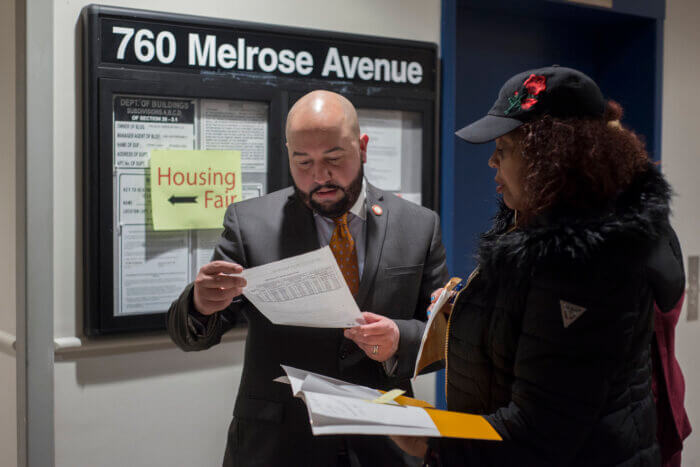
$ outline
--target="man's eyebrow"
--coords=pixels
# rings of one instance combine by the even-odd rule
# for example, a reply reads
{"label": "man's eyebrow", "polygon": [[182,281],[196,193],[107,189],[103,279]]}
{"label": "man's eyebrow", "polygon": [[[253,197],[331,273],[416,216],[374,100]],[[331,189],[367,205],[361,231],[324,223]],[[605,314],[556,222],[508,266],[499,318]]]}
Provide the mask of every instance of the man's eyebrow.
{"label": "man's eyebrow", "polygon": [[[325,154],[329,154],[333,152],[345,150],[342,147],[338,146],[331,148],[323,152]],[[299,151],[294,151],[291,156],[308,156],[308,153]]]}

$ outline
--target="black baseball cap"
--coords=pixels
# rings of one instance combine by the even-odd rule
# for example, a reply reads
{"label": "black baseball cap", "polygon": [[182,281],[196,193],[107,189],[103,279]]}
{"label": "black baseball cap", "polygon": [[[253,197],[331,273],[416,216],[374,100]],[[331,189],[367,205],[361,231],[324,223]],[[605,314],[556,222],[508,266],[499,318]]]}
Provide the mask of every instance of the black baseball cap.
{"label": "black baseball cap", "polygon": [[519,73],[507,80],[502,87],[494,104],[486,116],[457,131],[456,135],[470,143],[485,143],[504,135],[526,123],[547,114],[557,118],[603,118],[606,106],[606,102],[598,86],[589,76],[575,69],[555,66],[530,70]]}

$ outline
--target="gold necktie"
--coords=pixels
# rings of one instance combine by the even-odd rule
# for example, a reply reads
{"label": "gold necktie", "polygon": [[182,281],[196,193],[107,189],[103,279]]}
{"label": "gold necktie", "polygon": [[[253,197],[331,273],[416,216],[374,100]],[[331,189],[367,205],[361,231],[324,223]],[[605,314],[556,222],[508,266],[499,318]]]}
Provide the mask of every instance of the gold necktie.
{"label": "gold necktie", "polygon": [[334,219],[335,227],[329,244],[347,284],[354,297],[359,289],[359,273],[357,256],[355,247],[355,243],[349,231],[347,219],[348,214],[346,212],[342,217]]}

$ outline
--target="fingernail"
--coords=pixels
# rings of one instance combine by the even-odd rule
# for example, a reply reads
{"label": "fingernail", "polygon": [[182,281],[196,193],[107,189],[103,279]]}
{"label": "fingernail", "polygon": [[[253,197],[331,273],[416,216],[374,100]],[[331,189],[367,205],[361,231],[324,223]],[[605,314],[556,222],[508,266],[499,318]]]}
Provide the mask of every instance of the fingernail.
{"label": "fingernail", "polygon": [[431,302],[435,301],[435,296],[431,296]]}
{"label": "fingernail", "polygon": [[427,312],[427,317],[430,317],[431,313],[431,312],[429,309]]}

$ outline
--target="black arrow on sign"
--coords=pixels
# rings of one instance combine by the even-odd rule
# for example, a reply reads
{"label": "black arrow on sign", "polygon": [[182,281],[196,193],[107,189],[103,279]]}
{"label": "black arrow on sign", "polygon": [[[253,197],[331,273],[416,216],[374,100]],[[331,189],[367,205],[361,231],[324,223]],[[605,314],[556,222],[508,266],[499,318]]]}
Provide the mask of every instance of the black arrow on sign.
{"label": "black arrow on sign", "polygon": [[196,203],[196,196],[188,197],[177,197],[173,195],[168,200],[171,204],[182,203]]}

